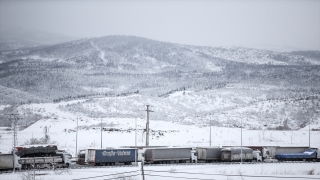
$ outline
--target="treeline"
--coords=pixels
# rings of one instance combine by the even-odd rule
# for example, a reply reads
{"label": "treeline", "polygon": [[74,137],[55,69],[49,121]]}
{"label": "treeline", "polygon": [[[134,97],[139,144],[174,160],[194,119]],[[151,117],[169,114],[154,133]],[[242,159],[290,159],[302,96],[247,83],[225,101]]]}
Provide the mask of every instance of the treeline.
{"label": "treeline", "polygon": [[157,97],[168,97],[169,95],[179,91],[184,91],[188,88],[190,87],[181,87],[176,89],[175,89],[165,93],[157,95],[159,96]]}
{"label": "treeline", "polygon": [[83,99],[97,97],[113,97],[128,96],[134,94],[139,94],[139,90],[132,92],[121,93],[117,94],[113,93],[101,93],[91,94],[87,94],[72,96],[71,95],[59,98],[53,100],[53,103],[58,103],[63,101],[67,101]]}

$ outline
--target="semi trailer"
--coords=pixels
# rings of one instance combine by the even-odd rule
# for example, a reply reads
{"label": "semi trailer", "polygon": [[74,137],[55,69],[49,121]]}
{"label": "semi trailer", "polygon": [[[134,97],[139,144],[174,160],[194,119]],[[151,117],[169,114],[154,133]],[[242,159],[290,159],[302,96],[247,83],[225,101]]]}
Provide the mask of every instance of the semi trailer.
{"label": "semi trailer", "polygon": [[214,147],[210,146],[211,147],[197,147],[196,150],[197,154],[197,158],[198,162],[203,162],[207,163],[208,162],[221,161],[221,152],[222,148],[218,147]]}
{"label": "semi trailer", "polygon": [[316,149],[307,149],[307,150],[301,153],[281,153],[276,155],[275,158],[280,161],[320,161],[320,150]]}
{"label": "semi trailer", "polygon": [[231,162],[236,161],[241,161],[241,160],[245,162],[246,161],[250,161],[248,162],[254,161],[254,153],[257,157],[258,155],[257,159],[261,159],[261,157],[259,154],[260,151],[257,150],[253,151],[253,149],[245,147],[229,147],[227,148],[223,148],[221,151],[221,161]]}
{"label": "semi trailer", "polygon": [[63,150],[58,150],[57,146],[55,145],[30,145],[26,146],[20,146],[16,147],[17,151],[16,154],[20,157],[20,161],[23,169],[36,168],[42,168],[61,167],[69,167],[71,164],[71,158],[72,158],[71,154]]}
{"label": "semi trailer", "polygon": [[171,148],[167,147],[169,148],[151,148],[145,149],[144,158],[145,156],[145,163],[153,164],[157,164],[168,163],[166,164],[175,163],[184,163],[188,162],[193,163],[197,163],[197,155],[196,148],[186,147],[175,147]]}
{"label": "semi trailer", "polygon": [[20,157],[16,155],[12,154],[0,154],[0,170],[12,170],[13,168],[19,170],[20,170],[22,166],[21,165]]}
{"label": "semi trailer", "polygon": [[137,149],[129,148],[120,148],[118,149],[90,149],[80,150],[78,154],[78,159],[77,164],[85,164],[97,166],[104,165],[110,165],[123,164],[128,165],[136,161],[138,157],[138,153]]}

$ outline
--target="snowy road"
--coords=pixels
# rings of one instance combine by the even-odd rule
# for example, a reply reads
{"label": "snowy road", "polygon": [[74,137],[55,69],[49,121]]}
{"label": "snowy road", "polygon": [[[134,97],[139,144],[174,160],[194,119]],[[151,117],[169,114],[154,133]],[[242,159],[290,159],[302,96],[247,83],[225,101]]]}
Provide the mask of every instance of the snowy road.
{"label": "snowy road", "polygon": [[[221,165],[223,164],[201,165],[175,165],[153,166],[144,166],[144,172],[145,180],[166,180],[183,179],[206,180],[212,179],[221,180],[254,180],[259,179],[263,180],[278,179],[295,179],[299,180],[306,179],[320,179],[320,163],[281,163],[274,164],[270,163],[271,164],[229,164]],[[59,170],[55,172],[51,170],[45,171],[36,171],[36,179],[47,180],[82,180],[86,179],[101,180],[111,179],[132,180],[142,180],[142,172],[140,167],[104,167],[100,168],[73,169],[63,170]],[[18,173],[14,174],[4,174],[0,175],[0,179],[7,180],[12,180],[21,179],[23,173]]]}

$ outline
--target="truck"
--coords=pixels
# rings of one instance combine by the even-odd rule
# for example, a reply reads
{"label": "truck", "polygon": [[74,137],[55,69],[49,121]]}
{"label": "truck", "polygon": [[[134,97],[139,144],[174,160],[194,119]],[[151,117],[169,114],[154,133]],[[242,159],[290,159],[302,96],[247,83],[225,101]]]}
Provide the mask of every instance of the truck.
{"label": "truck", "polygon": [[38,168],[36,169],[53,168],[58,168],[69,167],[71,164],[71,155],[65,151],[57,150],[55,154],[52,156],[31,157],[26,157],[20,158],[20,159],[22,166],[23,169]]}
{"label": "truck", "polygon": [[107,165],[115,165],[120,164],[129,165],[136,161],[138,153],[137,149],[131,148],[120,148],[116,149],[88,149],[82,150],[82,154],[78,154],[84,156],[84,164],[92,165],[96,166]]}
{"label": "truck", "polygon": [[145,163],[154,164],[159,164],[166,163],[164,164],[177,163],[184,163],[188,162],[193,163],[197,163],[197,155],[196,148],[192,147],[166,147],[162,148],[149,148],[145,149],[144,158],[145,156]]}
{"label": "truck", "polygon": [[[309,149],[309,147],[299,146],[244,146],[252,149],[257,152],[255,153],[256,155],[259,151],[261,152],[260,156],[262,157],[262,161],[263,161],[267,158],[275,158],[276,153],[277,154],[286,153],[301,153],[308,149]],[[222,146],[225,147],[236,147],[234,146]],[[256,159],[254,156],[254,160],[259,161],[257,157]]]}
{"label": "truck", "polygon": [[277,146],[273,148],[270,148],[270,156],[274,158],[277,154],[290,153],[302,153],[309,149],[309,147],[305,147],[301,146],[300,147],[296,146],[291,146],[293,147],[288,146],[288,147]]}
{"label": "truck", "polygon": [[257,149],[252,151],[253,160],[251,161],[256,162],[262,162],[263,160],[262,154],[260,150]]}
{"label": "truck", "polygon": [[301,153],[284,153],[276,154],[275,157],[278,161],[319,161],[320,159],[320,150],[316,149],[307,149],[307,150]]}
{"label": "truck", "polygon": [[148,148],[158,148],[169,147],[167,146],[122,146],[119,148],[134,148],[138,149],[137,163],[138,162],[144,162],[144,157],[145,149]]}
{"label": "truck", "polygon": [[80,151],[79,149],[76,160],[76,164],[83,165],[87,164],[86,163],[86,158],[85,157],[86,153],[86,149],[81,149]]}
{"label": "truck", "polygon": [[[269,148],[273,146],[245,146],[245,147],[253,149],[253,156],[254,160],[259,162],[259,161],[261,162],[265,160],[263,159],[265,159],[269,157],[270,157],[270,155]],[[260,155],[259,153],[260,151]]]}
{"label": "truck", "polygon": [[221,152],[222,148],[218,147],[214,147],[210,146],[211,147],[198,147],[196,148],[197,158],[198,162],[206,162],[204,163],[216,161],[221,161]]}
{"label": "truck", "polygon": [[14,166],[16,168],[14,169],[21,170],[21,168],[20,157],[14,154],[0,154],[0,170],[12,170]]}
{"label": "truck", "polygon": [[[254,160],[253,155],[253,149],[245,147],[229,147],[227,148],[223,148],[221,151],[221,160],[224,161],[230,162],[237,161],[241,161],[241,158],[243,162],[247,161],[251,161],[250,162]],[[255,154],[258,156],[259,156],[259,154]],[[261,157],[262,156],[258,157],[260,159]],[[242,156],[241,154],[242,151]]]}
{"label": "truck", "polygon": [[17,152],[15,153],[20,157],[20,161],[23,169],[38,168],[44,168],[69,167],[71,164],[71,158],[72,158],[71,154],[63,150],[58,150],[57,146],[55,145],[28,145],[26,146],[20,146],[16,147]]}

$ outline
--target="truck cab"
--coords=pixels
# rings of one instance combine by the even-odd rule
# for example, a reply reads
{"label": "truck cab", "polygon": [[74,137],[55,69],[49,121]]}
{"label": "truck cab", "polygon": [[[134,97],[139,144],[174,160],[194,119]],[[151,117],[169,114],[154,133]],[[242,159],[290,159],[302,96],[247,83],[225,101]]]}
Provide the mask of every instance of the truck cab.
{"label": "truck cab", "polygon": [[196,148],[192,148],[191,151],[191,163],[197,163],[197,153]]}
{"label": "truck cab", "polygon": [[14,153],[14,157],[15,163],[14,161],[15,167],[15,169],[17,169],[21,170],[22,167],[20,157],[15,154]]}
{"label": "truck cab", "polygon": [[69,153],[63,150],[56,150],[56,154],[59,155],[61,155],[62,158],[65,166],[68,167],[72,164],[71,163],[72,155]]}
{"label": "truck cab", "polygon": [[261,151],[259,150],[253,150],[252,154],[253,156],[253,160],[258,162],[262,162],[262,158]]}
{"label": "truck cab", "polygon": [[269,157],[270,157],[270,153],[268,149],[264,147],[262,149],[262,158],[265,159]]}

